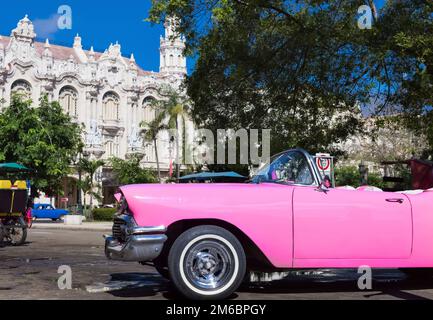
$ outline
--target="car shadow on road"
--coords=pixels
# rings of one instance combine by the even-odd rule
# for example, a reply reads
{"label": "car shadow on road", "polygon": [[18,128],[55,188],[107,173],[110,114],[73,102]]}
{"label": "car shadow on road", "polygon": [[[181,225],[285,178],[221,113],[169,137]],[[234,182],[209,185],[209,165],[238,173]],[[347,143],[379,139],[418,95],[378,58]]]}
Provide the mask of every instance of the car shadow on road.
{"label": "car shadow on road", "polygon": [[[173,300],[182,300],[186,299],[178,293],[169,281],[164,278],[157,273],[118,273],[110,275],[111,279],[106,282],[92,286],[86,288],[88,292],[106,292],[111,295],[118,298],[142,298],[155,296],[160,293],[164,299]],[[238,297],[237,294],[233,294],[229,299],[234,299]]]}
{"label": "car shadow on road", "polygon": [[106,292],[115,297],[128,298],[135,298],[155,296],[157,294],[169,290],[170,285],[168,280],[164,279],[158,273],[117,273],[110,275],[110,280],[106,282],[96,284],[91,286],[87,286],[86,289],[89,292]]}
{"label": "car shadow on road", "polygon": [[[425,278],[411,278],[397,270],[389,271],[380,271],[373,275],[372,290],[361,291],[357,286],[359,275],[356,271],[328,271],[322,274],[299,275],[295,273],[291,274],[282,280],[265,283],[244,284],[238,291],[239,294],[246,294],[259,295],[262,299],[275,294],[281,295],[282,299],[292,298],[297,299],[302,294],[304,299],[310,294],[335,293],[331,298],[368,299],[381,299],[426,300],[430,299],[409,291],[426,290],[433,289],[433,277]],[[106,292],[115,297],[122,298],[141,298],[150,297],[161,294],[164,299],[173,300],[184,300],[182,296],[178,294],[170,282],[162,277],[157,273],[118,273],[110,275],[111,279],[107,282],[87,287],[88,292]],[[233,294],[228,300],[238,299],[238,294]]]}
{"label": "car shadow on road", "polygon": [[[238,291],[245,293],[259,294],[263,295],[280,294],[294,295],[299,294],[341,293],[343,296],[364,299],[374,299],[381,296],[385,299],[389,299],[394,298],[408,300],[431,300],[424,297],[408,291],[425,290],[433,289],[433,276],[427,278],[409,277],[397,270],[380,271],[373,275],[372,286],[371,290],[367,290],[363,291],[358,288],[358,280],[360,275],[355,271],[346,270],[330,272],[324,275],[290,275],[282,280],[266,283],[259,283],[243,285]],[[363,294],[357,296],[349,295],[355,292]]]}

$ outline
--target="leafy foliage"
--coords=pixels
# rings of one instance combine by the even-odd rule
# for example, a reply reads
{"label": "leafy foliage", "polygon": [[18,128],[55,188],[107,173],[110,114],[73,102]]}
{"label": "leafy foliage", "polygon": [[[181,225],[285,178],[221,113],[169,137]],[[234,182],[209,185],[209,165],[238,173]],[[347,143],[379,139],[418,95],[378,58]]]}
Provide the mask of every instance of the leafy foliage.
{"label": "leafy foliage", "polygon": [[[354,166],[346,166],[342,167],[336,168],[335,172],[336,184],[338,186],[346,186],[359,187],[361,184],[361,175],[358,168]],[[387,185],[383,182],[383,178],[379,174],[375,173],[368,173],[368,185],[377,187],[381,188],[385,188]]]}
{"label": "leafy foliage", "polygon": [[272,153],[294,146],[306,147],[313,152],[325,149],[332,143],[337,143],[362,130],[359,114],[360,108],[374,115],[396,113],[403,115],[407,125],[427,135],[433,147],[432,111],[433,25],[433,2],[423,0],[406,0],[388,1],[382,10],[375,9],[377,17],[371,30],[360,30],[357,25],[357,11],[361,4],[374,4],[374,1],[338,0],[325,1],[309,0],[292,1],[276,0],[232,0],[153,0],[149,20],[159,22],[170,16],[182,17],[178,30],[187,37],[187,53],[198,57],[195,69],[187,81],[188,94],[194,102],[192,112],[197,123],[213,130],[220,128],[270,128],[272,132]]}
{"label": "leafy foliage", "polygon": [[155,108],[157,114],[155,118],[148,123],[143,121],[140,125],[145,131],[144,139],[149,142],[153,143],[155,151],[156,161],[157,165],[158,181],[161,182],[161,175],[159,159],[158,146],[157,140],[159,133],[170,128],[164,123],[165,119],[165,115],[163,112],[159,112],[158,105],[156,106],[152,105],[151,107]]}
{"label": "leafy foliage", "polygon": [[393,85],[390,98],[391,103],[396,104],[403,113],[405,122],[408,127],[426,136],[430,146],[428,155],[433,156],[433,96],[432,92],[433,84],[433,2],[420,0],[401,0],[388,3],[383,19],[382,30],[388,34],[382,46],[391,51],[398,58],[391,61],[388,73]]}
{"label": "leafy foliage", "polygon": [[110,163],[112,167],[112,170],[118,181],[120,185],[136,184],[147,183],[156,183],[157,179],[155,175],[152,171],[145,169],[140,166],[140,157],[132,157],[131,159],[127,160],[116,158],[111,158]]}
{"label": "leafy foliage", "polygon": [[10,106],[6,107],[0,115],[0,161],[9,162],[18,162],[35,170],[33,181],[34,190],[40,190],[50,195],[54,195],[62,191],[62,178],[71,172],[70,165],[74,157],[82,149],[81,134],[82,128],[78,125],[71,122],[71,118],[63,112],[58,102],[48,102],[47,97],[42,97],[38,108],[31,107],[31,100],[23,100],[21,96],[15,95],[12,99]]}
{"label": "leafy foliage", "polygon": [[[181,138],[184,142],[185,133],[186,121],[190,114],[189,107],[190,101],[180,92],[179,92],[170,86],[164,86],[159,90],[159,94],[163,99],[153,101],[152,106],[157,111],[157,117],[152,123],[148,124],[150,130],[147,135],[147,139],[152,138],[157,131],[154,130],[163,130],[170,129],[172,130],[170,140],[175,141],[176,151],[176,168],[177,180],[180,176],[180,164],[183,163],[182,159],[186,154],[180,150],[181,144]],[[168,119],[168,124],[165,124],[165,119]],[[142,122],[142,126],[146,126],[146,124]]]}
{"label": "leafy foliage", "polygon": [[92,211],[92,213],[94,221],[112,221],[117,209],[113,208],[97,208]]}
{"label": "leafy foliage", "polygon": [[[78,187],[82,190],[85,195],[90,195],[90,208],[93,209],[93,198],[100,200],[102,199],[101,192],[101,188],[99,184],[94,182],[94,178],[96,173],[98,169],[105,165],[105,162],[102,160],[92,160],[85,158],[80,158],[77,169],[86,175],[79,183]],[[84,199],[84,205],[86,205],[86,196]]]}

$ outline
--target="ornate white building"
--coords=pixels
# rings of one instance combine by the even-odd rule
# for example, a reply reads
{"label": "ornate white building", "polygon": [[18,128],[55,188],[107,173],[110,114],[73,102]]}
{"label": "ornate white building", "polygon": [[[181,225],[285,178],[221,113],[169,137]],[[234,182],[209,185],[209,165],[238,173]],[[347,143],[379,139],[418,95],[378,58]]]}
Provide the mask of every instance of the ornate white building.
{"label": "ornate white building", "polygon": [[[59,101],[65,112],[69,113],[75,121],[85,125],[85,135],[86,153],[94,158],[108,159],[113,156],[123,158],[136,154],[142,156],[143,166],[156,167],[153,145],[143,141],[142,132],[139,126],[142,121],[150,121],[155,117],[154,112],[149,106],[152,99],[159,99],[158,88],[167,84],[178,88],[186,73],[186,58],[182,55],[185,46],[183,37],[174,37],[173,21],[168,21],[165,25],[165,35],[160,38],[160,72],[150,72],[142,70],[136,63],[133,54],[128,58],[122,56],[120,43],[112,44],[102,53],[94,51],[92,46],[88,51],[83,48],[81,36],[76,35],[72,47],[66,47],[35,41],[36,36],[32,22],[25,16],[12,31],[10,36],[0,36],[0,109],[8,105],[14,92],[24,93],[31,98],[36,106],[41,95],[47,94],[49,99]],[[158,142],[161,167],[163,171],[168,171],[170,160],[168,134],[162,134]],[[72,179],[65,182],[65,197],[69,197],[72,204],[76,198],[76,188]],[[100,180],[104,180],[104,174],[100,174]]]}

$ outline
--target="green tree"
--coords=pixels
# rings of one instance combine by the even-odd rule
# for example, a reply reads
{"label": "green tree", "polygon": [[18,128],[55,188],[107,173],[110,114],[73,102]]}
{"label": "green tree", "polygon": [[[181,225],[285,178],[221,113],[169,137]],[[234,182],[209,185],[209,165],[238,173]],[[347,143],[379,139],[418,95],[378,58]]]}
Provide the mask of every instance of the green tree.
{"label": "green tree", "polygon": [[[358,101],[367,97],[352,95],[353,87],[367,85],[361,81],[355,82],[357,76],[361,79],[368,66],[364,66],[366,57],[348,40],[361,34],[353,18],[360,4],[353,1],[330,1],[324,10],[318,1],[289,1],[200,1],[155,1],[149,17],[153,21],[161,21],[168,15],[182,17],[179,30],[187,36],[188,53],[198,56],[194,71],[187,79],[188,94],[193,101],[192,114],[196,123],[214,131],[221,128],[244,129],[268,128],[272,130],[271,141],[273,153],[295,146],[306,147],[314,152],[322,149],[331,143],[345,138],[359,129]],[[355,51],[356,56],[352,57],[343,52]],[[209,15],[212,19],[198,19]],[[208,25],[202,26],[203,21],[209,21]],[[306,9],[296,9],[297,5]],[[330,119],[336,119],[331,125]]]}
{"label": "green tree", "polygon": [[[423,0],[409,0],[387,1],[385,7],[379,8],[376,1],[260,0],[215,0],[153,0],[149,20],[155,22],[164,21],[167,16],[182,17],[177,29],[187,37],[187,53],[197,58],[195,68],[186,81],[188,94],[193,101],[192,112],[195,122],[213,130],[220,128],[267,128],[272,130],[272,153],[294,146],[306,147],[313,152],[327,149],[331,144],[345,140],[349,136],[363,129],[359,115],[360,107],[374,114],[403,113],[407,118],[406,124],[425,132],[433,145],[432,112],[433,27],[432,20],[433,2]],[[372,5],[375,17],[372,30],[361,30],[357,24],[357,11],[361,4]]]}
{"label": "green tree", "polygon": [[157,164],[158,181],[161,183],[161,175],[159,159],[158,150],[157,139],[160,132],[168,129],[170,127],[164,123],[165,117],[165,113],[160,112],[156,108],[156,118],[150,122],[143,122],[139,125],[146,130],[144,137],[146,141],[153,143],[155,151],[156,162]]}
{"label": "green tree", "polygon": [[92,192],[93,187],[91,179],[86,175],[86,176],[79,181],[77,182],[77,186],[78,190],[82,191],[84,195],[83,202],[83,206],[84,210],[87,210],[87,199],[86,195],[90,194],[91,190]]}
{"label": "green tree", "polygon": [[429,155],[433,157],[433,97],[432,93],[433,83],[433,2],[420,0],[402,0],[398,1],[388,1],[379,18],[377,33],[386,34],[382,38],[382,43],[375,42],[372,46],[378,53],[383,55],[387,63],[387,70],[386,77],[391,84],[388,96],[390,102],[397,107],[404,117],[404,123],[410,128],[426,136],[429,143]]}
{"label": "green tree", "polygon": [[110,163],[112,170],[120,185],[138,184],[147,183],[153,183],[157,182],[157,178],[156,178],[154,173],[149,170],[145,169],[140,166],[140,157],[132,157],[131,159],[125,160],[117,158],[111,158]]}
{"label": "green tree", "polygon": [[[344,166],[342,167],[337,167],[335,171],[336,185],[339,186],[351,186],[356,188],[361,185],[361,175],[358,168],[354,166]],[[374,186],[382,189],[387,187],[387,184],[383,181],[383,177],[378,173],[370,172],[368,175],[368,180],[367,184],[370,186]]]}
{"label": "green tree", "polygon": [[184,141],[186,124],[186,121],[189,115],[188,107],[189,103],[188,99],[182,94],[170,86],[164,86],[159,90],[159,94],[163,99],[153,101],[154,108],[158,111],[161,122],[168,117],[168,129],[172,129],[176,133],[170,138],[175,142],[176,148],[176,176],[178,181],[180,177],[180,166],[184,161],[185,153],[180,151],[181,139]]}
{"label": "green tree", "polygon": [[83,147],[81,139],[82,127],[72,122],[70,116],[64,113],[60,105],[56,102],[49,102],[46,96],[40,99],[39,107],[35,108],[31,106],[32,102],[28,100],[24,100],[22,96],[14,95],[10,104],[0,114],[0,161],[21,163],[30,168],[34,169],[35,173],[32,179],[34,190],[39,190],[53,196],[62,192],[62,179],[71,173],[71,164],[74,157]]}
{"label": "green tree", "polygon": [[99,168],[100,168],[106,164],[103,160],[90,160],[86,158],[81,158],[78,163],[79,170],[86,175],[84,179],[79,187],[83,192],[85,196],[84,199],[84,205],[86,208],[86,195],[90,195],[90,204],[89,202],[90,209],[90,213],[93,209],[93,198],[101,199],[100,192],[100,188],[99,184],[95,183],[95,175]]}
{"label": "green tree", "polygon": [[354,166],[346,166],[344,167],[338,167],[335,169],[335,173],[336,185],[339,186],[351,186],[356,187],[360,186],[361,180],[361,175],[358,168]]}

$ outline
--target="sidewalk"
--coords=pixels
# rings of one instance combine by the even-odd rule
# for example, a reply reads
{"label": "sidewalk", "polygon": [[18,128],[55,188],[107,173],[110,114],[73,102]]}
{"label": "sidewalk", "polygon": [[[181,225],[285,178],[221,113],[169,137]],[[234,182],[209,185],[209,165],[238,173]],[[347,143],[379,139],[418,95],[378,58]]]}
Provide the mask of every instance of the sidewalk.
{"label": "sidewalk", "polygon": [[81,225],[66,225],[62,222],[41,222],[37,221],[33,223],[32,229],[41,229],[62,230],[85,231],[111,232],[113,224],[112,222],[85,222]]}

